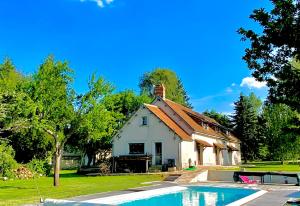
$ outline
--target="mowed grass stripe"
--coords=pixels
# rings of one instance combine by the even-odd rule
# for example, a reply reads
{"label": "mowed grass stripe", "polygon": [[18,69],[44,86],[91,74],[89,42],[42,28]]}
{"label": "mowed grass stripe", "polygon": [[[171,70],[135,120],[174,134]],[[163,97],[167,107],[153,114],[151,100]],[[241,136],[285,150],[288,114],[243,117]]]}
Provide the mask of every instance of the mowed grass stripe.
{"label": "mowed grass stripe", "polygon": [[141,183],[162,180],[164,176],[160,175],[139,175],[117,176],[105,176],[89,177],[77,175],[72,171],[68,172],[70,173],[64,171],[61,178],[60,186],[56,188],[52,186],[53,182],[53,177],[43,177],[35,179],[27,180],[16,180],[0,181],[0,205],[16,205],[24,203],[34,203],[38,202],[40,198],[39,193],[42,198],[65,198],[83,195],[99,193],[103,192],[121,190],[136,187],[142,186]]}

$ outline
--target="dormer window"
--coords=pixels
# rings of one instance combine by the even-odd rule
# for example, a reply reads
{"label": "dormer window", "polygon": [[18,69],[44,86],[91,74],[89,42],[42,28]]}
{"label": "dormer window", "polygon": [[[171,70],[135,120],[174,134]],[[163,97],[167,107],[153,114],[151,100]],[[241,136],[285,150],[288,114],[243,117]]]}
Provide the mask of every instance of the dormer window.
{"label": "dormer window", "polygon": [[202,127],[205,127],[203,128],[208,129],[208,124],[207,124],[203,122],[201,122]]}
{"label": "dormer window", "polygon": [[147,116],[143,116],[142,119],[142,125],[144,126],[148,125],[148,121]]}

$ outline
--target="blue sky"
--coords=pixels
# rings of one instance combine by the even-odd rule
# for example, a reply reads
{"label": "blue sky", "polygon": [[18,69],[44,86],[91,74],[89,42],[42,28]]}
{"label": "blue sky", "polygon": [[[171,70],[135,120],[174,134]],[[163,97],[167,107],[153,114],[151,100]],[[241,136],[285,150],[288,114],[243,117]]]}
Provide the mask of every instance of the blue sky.
{"label": "blue sky", "polygon": [[258,25],[248,19],[252,9],[271,6],[268,0],[241,0],[213,1],[191,0],[182,1],[176,0],[54,0],[0,0],[0,58],[9,57],[13,60],[18,69],[27,74],[33,73],[47,55],[52,54],[58,59],[67,60],[76,73],[74,87],[79,92],[84,92],[87,87],[86,83],[90,75],[94,72],[104,77],[115,85],[117,91],[129,89],[139,92],[138,83],[142,74],[157,67],[165,67],[174,70],[182,80],[196,110],[214,109],[225,113],[232,112],[232,104],[238,97],[240,92],[247,94],[252,91],[262,98],[266,97],[267,89],[263,83],[257,83],[250,78],[251,74],[246,65],[241,59],[247,44],[240,41],[240,37],[235,31],[242,26],[259,29]]}

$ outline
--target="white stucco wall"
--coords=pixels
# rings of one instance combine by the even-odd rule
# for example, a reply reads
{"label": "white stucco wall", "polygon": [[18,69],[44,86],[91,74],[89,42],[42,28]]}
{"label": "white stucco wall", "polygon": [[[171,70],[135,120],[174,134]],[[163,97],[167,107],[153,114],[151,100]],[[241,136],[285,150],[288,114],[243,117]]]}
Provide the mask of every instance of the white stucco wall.
{"label": "white stucco wall", "polygon": [[232,165],[237,165],[241,164],[241,158],[240,145],[241,144],[237,143],[230,142],[229,144],[234,147],[238,149],[240,151],[232,151],[232,154],[229,155],[229,159],[230,159]]}
{"label": "white stucco wall", "polygon": [[[205,147],[203,151],[203,165],[215,165],[216,163],[216,153],[215,155],[213,147]],[[212,145],[216,141],[212,138],[211,138],[197,134],[193,134],[193,137],[196,141],[196,139],[203,140],[207,142]],[[198,157],[198,154],[197,155]]]}
{"label": "white stucco wall", "polygon": [[191,165],[194,166],[195,166],[195,161],[197,165],[197,155],[196,146],[194,141],[189,142],[187,141],[182,141],[181,144],[181,150],[182,168],[185,168],[189,167],[189,159],[191,159]]}
{"label": "white stucco wall", "polygon": [[[241,160],[241,158],[240,151],[233,151],[230,155],[229,150],[219,150],[219,155],[218,153],[219,161],[219,165],[235,165],[240,164]],[[216,165],[216,150],[212,147],[205,147],[203,151],[203,165]],[[193,139],[197,139],[205,141],[212,145],[215,143],[224,144],[226,145],[229,144],[240,150],[240,144],[238,143],[229,142],[211,137],[207,137],[202,135],[197,134],[193,134]],[[199,155],[198,151],[196,151],[197,159],[197,163],[199,159],[198,155]]]}
{"label": "white stucco wall", "polygon": [[[179,156],[179,148],[181,140],[176,134],[151,112],[147,108],[141,107],[119,132],[113,139],[113,156],[125,155],[129,155],[129,143],[144,143],[145,150],[145,154],[149,154],[153,155],[152,162],[153,166],[155,162],[154,160],[155,146],[155,142],[162,142],[162,162],[163,164],[167,163],[167,159],[175,159],[175,163],[178,167],[180,163]],[[147,115],[148,121],[148,126],[142,126],[142,117]]]}

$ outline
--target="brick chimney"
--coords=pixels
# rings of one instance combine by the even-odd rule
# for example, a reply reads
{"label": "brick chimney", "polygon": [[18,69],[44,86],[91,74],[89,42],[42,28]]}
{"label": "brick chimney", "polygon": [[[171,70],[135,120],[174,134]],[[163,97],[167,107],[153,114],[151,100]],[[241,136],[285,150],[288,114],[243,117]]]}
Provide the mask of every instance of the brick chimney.
{"label": "brick chimney", "polygon": [[154,95],[157,96],[162,97],[160,98],[165,99],[165,88],[163,84],[157,84],[159,85],[155,85],[154,90]]}

